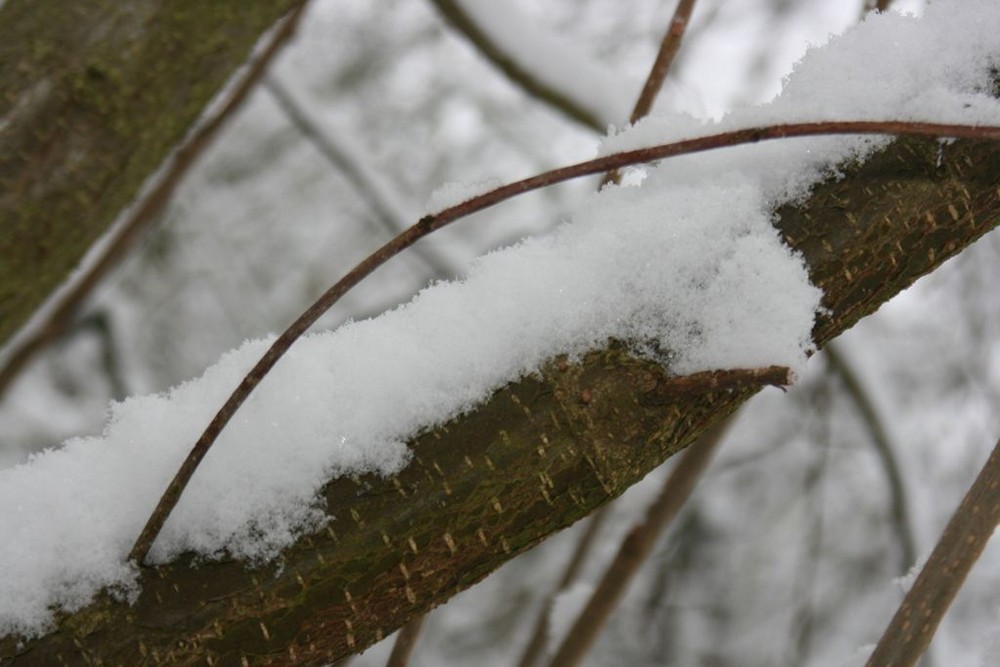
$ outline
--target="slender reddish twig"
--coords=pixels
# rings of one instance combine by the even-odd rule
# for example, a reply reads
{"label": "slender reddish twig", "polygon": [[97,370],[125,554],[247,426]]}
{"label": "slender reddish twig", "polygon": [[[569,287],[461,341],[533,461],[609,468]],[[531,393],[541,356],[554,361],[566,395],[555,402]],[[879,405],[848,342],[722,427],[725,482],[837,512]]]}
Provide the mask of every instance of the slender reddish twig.
{"label": "slender reddish twig", "polygon": [[676,8],[667,30],[664,35],[659,51],[640,95],[636,102],[630,117],[630,123],[634,123],[648,114],[675,59],[694,8],[696,0],[680,0]]}
{"label": "slender reddish twig", "polygon": [[867,663],[867,667],[909,667],[915,664],[927,647],[947,609],[964,582],[966,577],[1000,522],[1000,441],[998,441],[990,456],[949,522],[931,555],[882,636],[875,650]]}
{"label": "slender reddish twig", "polygon": [[230,419],[266,374],[304,332],[348,291],[385,262],[420,239],[461,218],[521,194],[571,179],[636,164],[723,147],[781,138],[835,134],[889,134],[934,137],[955,137],[975,139],[1000,139],[1000,127],[890,121],[825,121],[749,128],[613,154],[550,171],[502,186],[423,218],[367,257],[327,290],[280,335],[235,389],[199,438],[165,491],[129,554],[129,560],[141,563],[200,462]]}
{"label": "slender reddish twig", "polygon": [[[629,122],[633,124],[648,114],[670,70],[686,31],[696,0],[680,0],[662,39],[660,48],[631,114]],[[605,175],[601,185],[620,182],[620,173],[615,169]]]}
{"label": "slender reddish twig", "polygon": [[184,177],[255,87],[274,57],[294,34],[307,2],[302,0],[289,12],[258,57],[253,60],[234,87],[224,105],[208,120],[194,131],[174,154],[169,164],[156,184],[129,213],[101,254],[82,277],[63,295],[29,337],[12,349],[7,361],[0,370],[0,396],[38,352],[64,333],[84,301],[109,271],[118,264],[138,237],[159,215]]}

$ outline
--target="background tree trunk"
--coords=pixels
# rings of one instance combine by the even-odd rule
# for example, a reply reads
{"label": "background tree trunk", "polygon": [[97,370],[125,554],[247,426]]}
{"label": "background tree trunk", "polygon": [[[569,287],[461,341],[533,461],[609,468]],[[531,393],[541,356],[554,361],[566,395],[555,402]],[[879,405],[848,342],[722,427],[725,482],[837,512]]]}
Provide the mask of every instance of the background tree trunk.
{"label": "background tree trunk", "polygon": [[[366,647],[475,582],[521,552],[613,498],[729,414],[754,393],[756,388],[691,393],[655,363],[634,358],[621,345],[613,344],[574,364],[554,359],[541,374],[506,387],[472,413],[414,439],[414,461],[395,478],[334,479],[324,490],[332,520],[326,530],[303,538],[275,564],[254,571],[237,562],[204,563],[192,568],[189,559],[142,572],[140,599],[132,606],[106,596],[73,614],[63,614],[49,636],[22,643],[11,636],[0,641],[0,662],[7,664],[56,664],[86,660],[125,664],[238,664],[242,658],[263,664],[325,664]],[[821,346],[1000,222],[1000,154],[992,143],[959,141],[944,148],[935,140],[899,139],[864,164],[845,167],[845,178],[818,186],[806,203],[779,209],[776,223],[790,245],[804,254],[813,282],[824,289],[827,312],[817,322],[813,337]]]}
{"label": "background tree trunk", "polygon": [[159,167],[235,69],[244,62],[259,36],[297,0],[220,1],[207,3],[184,0],[84,0],[68,3],[57,0],[6,0],[0,11],[0,164],[0,345],[9,338],[77,265],[84,253],[134,198],[147,177]]}

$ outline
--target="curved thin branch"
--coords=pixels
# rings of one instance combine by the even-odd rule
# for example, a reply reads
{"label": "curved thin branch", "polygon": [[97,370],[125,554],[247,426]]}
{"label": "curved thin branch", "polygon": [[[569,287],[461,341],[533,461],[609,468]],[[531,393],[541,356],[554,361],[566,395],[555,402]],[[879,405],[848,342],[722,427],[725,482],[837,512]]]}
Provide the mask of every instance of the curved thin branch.
{"label": "curved thin branch", "polygon": [[569,179],[678,155],[770,139],[828,134],[894,134],[933,137],[957,137],[981,139],[1000,139],[1000,126],[973,127],[948,124],[862,121],[833,122],[801,123],[743,129],[610,155],[547,172],[500,187],[425,217],[371,254],[326,291],[281,334],[239,384],[205,429],[163,494],[129,554],[129,560],[139,563],[143,561],[163,525],[198,466],[222,430],[264,377],[302,334],[349,290],[387,261],[425,236],[463,217],[521,194]]}
{"label": "curved thin branch", "polygon": [[294,35],[307,3],[302,0],[283,19],[258,57],[254,59],[235,84],[223,105],[190,135],[174,154],[164,172],[155,184],[127,214],[127,218],[118,227],[100,255],[89,268],[55,304],[41,322],[34,326],[35,331],[12,349],[6,361],[0,369],[0,395],[38,353],[66,331],[85,300],[109,272],[116,267],[143,232],[156,220],[185,176],[256,86],[273,59]]}

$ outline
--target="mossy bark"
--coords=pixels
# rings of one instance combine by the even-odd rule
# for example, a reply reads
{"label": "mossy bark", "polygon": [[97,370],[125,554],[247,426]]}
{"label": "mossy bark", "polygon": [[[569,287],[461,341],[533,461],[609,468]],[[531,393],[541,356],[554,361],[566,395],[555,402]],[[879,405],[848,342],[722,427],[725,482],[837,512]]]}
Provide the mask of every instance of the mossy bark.
{"label": "mossy bark", "polygon": [[[414,462],[395,478],[337,479],[324,489],[332,520],[326,529],[302,538],[274,565],[254,570],[236,562],[193,564],[187,560],[143,571],[139,599],[133,606],[105,596],[75,614],[62,614],[53,633],[23,644],[11,636],[0,641],[0,663],[23,665],[82,664],[324,664],[362,649],[484,577],[511,558],[612,499],[741,405],[756,390],[752,388],[693,393],[678,390],[679,382],[654,363],[634,358],[614,343],[576,363],[556,358],[538,375],[507,386],[474,411],[413,440]],[[900,139],[865,164],[846,167],[846,178],[819,186],[806,203],[777,210],[775,223],[790,245],[802,252],[814,282],[824,289],[827,312],[818,320],[813,334],[821,346],[1000,222],[1000,152],[993,143],[958,142],[942,149],[936,140]]]}
{"label": "mossy bark", "polygon": [[207,3],[190,0],[6,0],[0,7],[0,117],[5,125],[0,133],[0,344],[7,340],[76,266],[85,252],[135,196],[143,182],[164,161],[217,91],[248,55],[259,36],[294,4],[296,0],[216,0]]}

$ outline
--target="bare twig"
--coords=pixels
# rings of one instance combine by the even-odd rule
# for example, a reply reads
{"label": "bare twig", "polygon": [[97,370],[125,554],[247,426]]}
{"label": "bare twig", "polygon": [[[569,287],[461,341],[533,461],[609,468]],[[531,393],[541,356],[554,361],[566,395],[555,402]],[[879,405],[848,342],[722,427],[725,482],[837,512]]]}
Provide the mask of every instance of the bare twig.
{"label": "bare twig", "polygon": [[909,667],[915,664],[930,642],[947,609],[964,582],[966,577],[1000,522],[1000,441],[998,441],[987,461],[946,527],[934,550],[882,636],[874,652],[867,662],[867,667]]}
{"label": "bare twig", "polygon": [[390,655],[386,663],[386,667],[406,667],[415,645],[419,637],[419,634],[425,618],[425,615],[417,615],[412,618],[400,629],[398,633]]}
{"label": "bare twig", "polygon": [[[663,37],[660,48],[631,114],[629,122],[633,124],[648,114],[669,72],[679,48],[691,16],[696,0],[680,0]],[[612,182],[619,183],[621,177],[617,169],[607,172],[602,182],[602,186]]]}
{"label": "bare twig", "polygon": [[230,96],[214,115],[195,130],[177,150],[157,183],[131,210],[101,254],[82,277],[60,298],[30,336],[11,350],[6,362],[0,370],[0,395],[38,353],[65,332],[85,300],[108,272],[118,264],[142,233],[160,214],[187,173],[252,91],[274,57],[295,33],[306,4],[306,0],[301,0],[287,15],[273,33],[271,40],[251,63],[233,87]]}
{"label": "bare twig", "polygon": [[829,363],[829,367],[843,382],[849,396],[859,412],[871,436],[871,440],[889,486],[892,509],[893,524],[896,532],[900,550],[899,574],[905,573],[916,563],[917,551],[902,473],[886,428],[872,401],[851,365],[841,353],[837,344],[831,343],[824,348],[825,357]]}
{"label": "bare twig", "polygon": [[480,53],[490,61],[510,79],[530,94],[546,103],[573,120],[602,134],[607,131],[607,124],[590,109],[562,91],[544,82],[529,69],[523,66],[510,54],[504,51],[468,14],[457,0],[431,0],[441,14],[445,18],[478,49]]}
{"label": "bare twig", "polygon": [[[386,233],[392,237],[406,228],[410,219],[402,206],[383,184],[379,183],[369,169],[358,164],[354,153],[321,128],[319,124],[297,100],[288,89],[273,77],[264,77],[261,84],[272,96],[275,101],[298,131],[311,142],[318,152],[354,186],[354,190],[370,207]],[[435,252],[433,248],[418,247],[413,249],[438,276],[454,276],[460,271],[460,267],[443,253]]]}
{"label": "bare twig", "polygon": [[658,537],[670,523],[689,496],[722,438],[724,428],[716,427],[686,449],[664,484],[660,494],[648,510],[644,521],[632,528],[621,544],[618,553],[605,572],[603,577],[552,658],[549,667],[569,667],[578,665],[585,656],[638,570],[653,548]]}
{"label": "bare twig", "polygon": [[633,109],[630,119],[630,123],[634,123],[649,113],[667,75],[678,51],[691,16],[696,0],[680,0],[661,43],[660,49],[650,71],[642,91]]}
{"label": "bare twig", "polygon": [[[555,590],[555,594],[568,589],[576,580],[607,514],[608,505],[604,505],[590,516],[584,533],[580,539],[558,585]],[[546,601],[537,620],[531,637],[518,664],[518,667],[533,667],[543,653],[546,644],[549,628],[549,615],[555,595],[551,594]]]}
{"label": "bare twig", "polygon": [[159,501],[129,554],[129,560],[141,563],[200,462],[230,419],[268,372],[306,330],[349,290],[387,261],[422,238],[466,216],[521,194],[574,178],[678,155],[770,139],[827,134],[888,134],[985,139],[1000,139],[1000,127],[923,123],[863,121],[833,121],[748,128],[610,155],[554,170],[502,186],[425,217],[374,252],[353,268],[325,292],[280,335],[235,389],[199,438]]}

